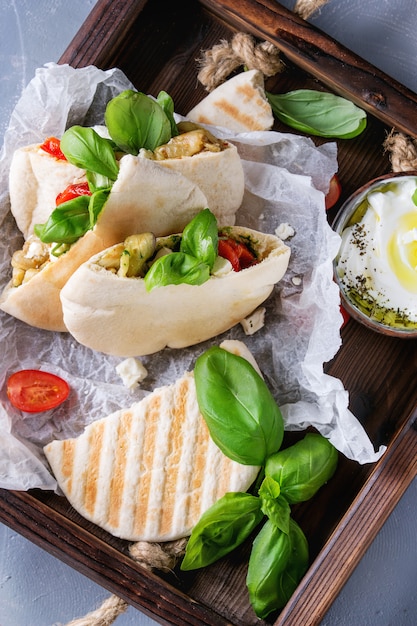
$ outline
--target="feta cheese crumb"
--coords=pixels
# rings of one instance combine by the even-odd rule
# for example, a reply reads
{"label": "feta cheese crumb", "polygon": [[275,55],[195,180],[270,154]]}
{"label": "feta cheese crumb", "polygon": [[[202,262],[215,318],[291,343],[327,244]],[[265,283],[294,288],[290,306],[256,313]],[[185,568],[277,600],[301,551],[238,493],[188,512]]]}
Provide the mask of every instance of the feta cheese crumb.
{"label": "feta cheese crumb", "polygon": [[232,265],[229,260],[219,256],[217,256],[215,261],[211,272],[212,276],[222,277],[226,275],[232,271]]}
{"label": "feta cheese crumb", "polygon": [[301,285],[302,281],[302,278],[299,276],[295,276],[291,278],[293,285],[297,286]]}
{"label": "feta cheese crumb", "polygon": [[266,309],[263,307],[259,307],[250,315],[244,319],[240,322],[243,329],[246,335],[252,335],[259,330],[264,326],[264,321]]}
{"label": "feta cheese crumb", "polygon": [[295,232],[293,228],[287,223],[281,223],[275,230],[275,232],[276,236],[280,238],[281,240],[285,240],[293,236],[294,236]]}
{"label": "feta cheese crumb", "polygon": [[119,375],[122,379],[124,385],[132,390],[141,382],[145,379],[148,374],[146,369],[140,360],[131,357],[126,359],[120,363],[116,366],[116,370]]}

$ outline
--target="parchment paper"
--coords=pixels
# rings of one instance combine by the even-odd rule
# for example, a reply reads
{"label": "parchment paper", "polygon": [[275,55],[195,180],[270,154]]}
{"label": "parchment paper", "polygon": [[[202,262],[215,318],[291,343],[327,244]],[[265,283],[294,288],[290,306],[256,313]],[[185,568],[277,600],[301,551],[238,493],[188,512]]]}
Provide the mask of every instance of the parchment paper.
{"label": "parchment paper", "polygon": [[[246,336],[240,324],[218,338],[184,350],[167,350],[141,359],[150,374],[133,392],[124,385],[115,368],[122,359],[110,357],[81,346],[68,333],[53,333],[36,329],[0,312],[0,487],[21,490],[32,488],[56,489],[56,483],[48,468],[41,448],[52,439],[79,435],[87,424],[122,407],[128,407],[158,386],[170,383],[193,367],[196,357],[209,346],[228,338],[240,339],[246,343],[254,355],[283,413],[287,430],[302,430],[311,424],[331,440],[341,453],[361,463],[375,462],[384,451],[383,447],[376,451],[361,425],[348,408],[348,394],[339,380],[324,374],[323,365],[334,357],[341,345],[340,331],[339,291],[333,280],[332,261],[338,250],[339,238],[327,224],[323,199],[331,177],[337,170],[336,143],[329,142],[319,148],[308,138],[269,131],[234,135],[224,129],[214,129],[217,135],[226,137],[237,144],[244,165],[246,184],[244,201],[237,215],[237,223],[272,234],[280,224],[288,223],[296,233],[285,242],[291,247],[291,260],[288,272],[266,304],[265,326],[252,336]],[[11,156],[17,147],[42,141],[50,135],[60,136],[72,124],[91,125],[102,123],[106,101],[122,90],[133,86],[119,69],[103,71],[91,66],[80,70],[51,63],[39,69],[23,93],[10,119],[0,160],[0,246],[1,290],[11,276],[10,259],[13,251],[21,247],[22,239],[9,210],[8,173]],[[11,407],[6,394],[6,380],[11,373],[22,368],[38,368],[53,372],[65,378],[72,388],[68,400],[55,410],[38,414],[23,413]]]}

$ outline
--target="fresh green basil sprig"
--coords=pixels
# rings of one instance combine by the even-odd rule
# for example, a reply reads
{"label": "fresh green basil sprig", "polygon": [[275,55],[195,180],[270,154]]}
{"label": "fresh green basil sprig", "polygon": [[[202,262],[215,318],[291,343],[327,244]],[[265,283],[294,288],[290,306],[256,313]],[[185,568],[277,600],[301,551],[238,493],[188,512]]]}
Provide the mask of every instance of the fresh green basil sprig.
{"label": "fresh green basil sprig", "polygon": [[[110,100],[106,108],[105,119],[111,139],[103,137],[92,128],[76,125],[69,128],[62,136],[60,146],[68,162],[86,171],[86,177],[92,195],[75,198],[58,206],[52,213],[45,224],[35,225],[35,232],[44,243],[72,244],[94,226],[114,183],[118,176],[119,168],[115,154],[116,150],[137,155],[142,147],[152,150],[179,133],[174,118],[174,104],[172,98],[165,92],[161,91],[156,100],[139,92],[127,90]],[[189,259],[185,259],[180,273],[195,275],[199,273],[197,266],[191,270]],[[180,265],[177,258],[176,265]]]}
{"label": "fresh green basil sprig", "polygon": [[179,284],[184,283],[192,285],[200,285],[208,280],[218,252],[218,230],[216,216],[208,209],[203,209],[186,226],[182,234],[179,251],[174,252],[160,257],[153,263],[144,278],[145,287],[149,291],[155,288],[172,284]]}
{"label": "fresh green basil sprig", "polygon": [[264,380],[246,360],[217,347],[212,347],[197,359],[194,372],[199,407],[215,442],[226,455],[238,462],[259,465],[263,468],[263,478],[256,495],[236,492],[226,494],[203,514],[191,533],[180,569],[189,571],[209,565],[232,551],[257,531],[250,555],[246,582],[251,604],[257,616],[263,619],[286,604],[308,567],[309,553],[307,540],[302,530],[292,518],[290,504],[303,501],[313,496],[322,485],[330,479],[337,467],[338,452],[327,439],[316,433],[308,433],[300,442],[280,451],[283,435],[283,422],[281,414]]}
{"label": "fresh green basil sprig", "polygon": [[282,94],[265,93],[275,116],[286,125],[308,134],[329,138],[349,139],[355,137],[365,130],[367,123],[367,117],[365,112],[350,101],[346,99],[331,93],[305,89],[301,89]]}
{"label": "fresh green basil sprig", "polygon": [[233,460],[245,465],[264,465],[268,456],[279,449],[283,440],[284,426],[281,412],[264,380],[247,360],[214,345],[196,359],[194,372],[199,409],[207,424],[211,437],[224,454]]}
{"label": "fresh green basil sprig", "polygon": [[167,143],[172,138],[172,127],[175,135],[175,123],[173,119],[173,103],[166,92],[161,92],[156,100],[140,92],[132,90],[125,90],[111,100],[107,105],[105,113],[105,123],[111,137],[120,149],[129,154],[137,155],[141,148],[153,150],[160,145]]}

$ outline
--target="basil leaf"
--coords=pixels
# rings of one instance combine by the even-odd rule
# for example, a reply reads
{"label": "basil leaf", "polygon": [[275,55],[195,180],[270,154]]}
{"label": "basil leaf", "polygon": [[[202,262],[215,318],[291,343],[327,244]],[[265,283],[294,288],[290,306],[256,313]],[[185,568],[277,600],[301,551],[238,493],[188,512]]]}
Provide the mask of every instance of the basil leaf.
{"label": "basil leaf", "polygon": [[282,442],[284,430],[283,420],[280,410],[275,401],[264,380],[247,360],[214,345],[196,359],[194,373],[198,403],[201,412],[208,426],[212,438],[225,455],[242,464],[260,466],[264,464],[268,456],[279,449]]}
{"label": "basil leaf", "polygon": [[90,229],[90,221],[89,208],[90,196],[82,195],[59,205],[51,214],[45,224],[39,224],[35,225],[34,230],[35,234],[45,243],[64,243],[71,244],[76,241]]}
{"label": "basil leaf", "polygon": [[290,518],[290,528],[291,554],[286,567],[279,578],[277,588],[277,600],[278,608],[285,606],[290,599],[299,583],[309,567],[309,549],[307,540],[302,530],[294,520]]}
{"label": "basil leaf", "polygon": [[228,493],[219,500],[203,514],[193,529],[186,548],[186,553],[181,565],[181,570],[191,570],[207,566],[230,552],[242,543],[263,519],[259,498],[249,494],[236,492],[237,493]]}
{"label": "basil leaf", "polygon": [[60,143],[61,149],[69,162],[83,169],[102,175],[113,181],[117,179],[119,171],[118,165],[115,157],[111,142],[107,139],[100,136],[93,128],[89,128],[78,126],[73,126],[66,131],[63,135]]}
{"label": "basil leaf", "polygon": [[105,113],[105,122],[111,137],[120,149],[130,154],[137,155],[140,149],[144,148],[152,151],[158,146],[168,142],[171,137],[171,123],[163,109],[158,102],[142,93],[131,90],[126,90],[108,102]]}
{"label": "basil leaf", "polygon": [[270,612],[279,607],[279,592],[277,582],[286,568],[291,554],[291,542],[289,534],[283,532],[268,519],[254,540],[249,560],[246,582],[249,593],[250,602],[257,616],[264,619]]}
{"label": "basil leaf", "polygon": [[348,100],[330,93],[305,89],[301,89],[282,94],[266,94],[274,114],[281,121],[291,127],[309,134],[330,138],[346,139],[356,137],[366,128],[367,120],[365,111],[364,111]]}
{"label": "basil leaf", "polygon": [[113,181],[107,177],[90,171],[86,171],[86,176],[89,187],[92,192],[97,191],[103,189],[107,189],[111,188]]}
{"label": "basil leaf", "polygon": [[90,221],[90,228],[92,229],[96,223],[99,215],[101,212],[106,201],[107,201],[110,191],[110,189],[100,189],[94,192],[90,198],[90,201],[88,206]]}
{"label": "basil leaf", "polygon": [[284,533],[269,520],[265,524],[255,539],[249,560],[246,582],[252,607],[259,618],[264,619],[273,611],[282,608],[288,601],[308,567],[308,544],[302,531],[295,521],[290,518],[290,529],[289,534]]}
{"label": "basil leaf", "polygon": [[338,461],[338,453],[336,449],[325,437],[315,433],[308,433],[304,438],[295,444],[270,456],[267,460],[265,466],[265,474],[280,483],[281,493],[290,504],[306,501],[312,497],[324,483],[328,481],[335,472]]}
{"label": "basil leaf", "polygon": [[283,496],[280,495],[280,485],[270,477],[266,477],[260,487],[259,494],[262,504],[262,511],[277,527],[285,533],[289,534],[289,524],[291,511],[288,503]]}
{"label": "basil leaf", "polygon": [[179,133],[177,125],[174,118],[174,103],[172,97],[164,91],[160,91],[157,97],[157,101],[160,105],[169,119],[171,127],[171,133],[172,137],[177,136]]}
{"label": "basil leaf", "polygon": [[180,250],[185,253],[193,256],[208,265],[211,270],[217,257],[218,247],[218,230],[216,217],[209,209],[205,209],[196,215],[187,225],[184,229],[181,242]]}
{"label": "basil leaf", "polygon": [[199,285],[207,281],[210,276],[210,270],[209,266],[190,255],[180,252],[174,252],[158,258],[151,266],[144,278],[146,290],[150,292],[153,288],[175,284],[182,284]]}

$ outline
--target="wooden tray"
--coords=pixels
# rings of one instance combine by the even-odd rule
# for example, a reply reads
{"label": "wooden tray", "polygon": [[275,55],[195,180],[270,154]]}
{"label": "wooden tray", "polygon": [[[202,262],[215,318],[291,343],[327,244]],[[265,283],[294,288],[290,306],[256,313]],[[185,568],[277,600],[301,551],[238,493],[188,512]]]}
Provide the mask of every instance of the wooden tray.
{"label": "wooden tray", "polygon": [[[335,476],[313,500],[292,511],[308,537],[312,559],[311,566],[285,609],[264,623],[256,618],[248,602],[245,580],[248,551],[244,549],[205,570],[190,574],[157,575],[143,569],[128,556],[127,543],[112,537],[81,518],[63,498],[44,492],[17,492],[0,490],[0,520],[162,624],[187,625],[249,626],[264,624],[317,625],[417,472],[417,388],[413,377],[417,367],[416,342],[379,336],[351,320],[342,331],[343,346],[325,371],[341,379],[350,393],[350,408],[364,426],[375,446],[388,445],[387,452],[377,464],[361,466],[342,457]],[[417,96],[271,0],[202,1],[178,0],[167,9],[162,0],[100,0],[59,61],[79,68],[91,64],[103,68],[120,67],[140,91],[156,94],[162,88],[173,96],[178,113],[185,113],[206,94],[197,81],[196,60],[202,51],[242,30],[274,43],[284,54],[288,71],[267,81],[268,91],[284,92],[297,87],[325,88],[350,98],[369,112],[368,130],[356,139],[339,142],[339,166],[344,198],[369,179],[390,171],[390,165],[381,145],[392,126],[414,137],[417,133]],[[275,129],[289,131],[278,123]]]}

